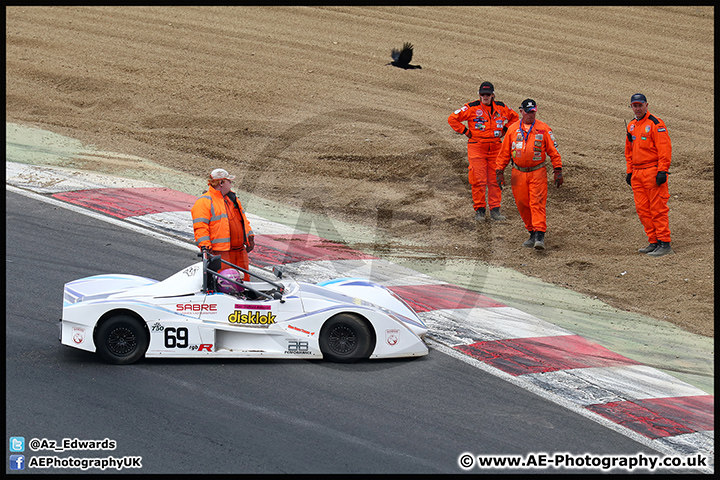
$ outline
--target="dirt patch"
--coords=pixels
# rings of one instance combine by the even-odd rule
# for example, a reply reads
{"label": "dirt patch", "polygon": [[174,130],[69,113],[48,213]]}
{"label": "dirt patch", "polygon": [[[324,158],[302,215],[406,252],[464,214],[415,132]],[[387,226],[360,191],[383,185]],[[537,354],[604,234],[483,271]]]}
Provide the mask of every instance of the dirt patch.
{"label": "dirt patch", "polygon": [[[238,176],[238,189],[344,220],[384,229],[421,251],[439,255],[474,258],[518,271],[597,298],[615,307],[669,321],[695,333],[714,337],[714,11],[712,7],[180,7],[7,7],[6,12],[6,121],[35,125],[111,151],[139,156],[200,178],[213,168],[224,167]],[[509,190],[505,189],[502,210],[509,220],[502,224],[478,224],[474,219],[467,176],[465,141],[447,126],[447,115],[476,96],[481,81],[493,81],[497,98],[515,108],[528,96],[539,103],[538,117],[553,127],[563,159],[565,184],[549,192],[547,249],[543,254],[520,247],[527,236]],[[670,186],[670,222],[676,254],[656,259],[636,253],[646,242],[625,177],[623,150],[625,120],[632,119],[628,98],[639,90],[647,95],[651,112],[666,122],[673,144]],[[415,45],[413,62],[423,69],[404,70],[388,66],[390,50],[409,40]],[[97,162],[92,168],[112,171],[113,166]],[[495,33],[477,25],[497,25]]]}

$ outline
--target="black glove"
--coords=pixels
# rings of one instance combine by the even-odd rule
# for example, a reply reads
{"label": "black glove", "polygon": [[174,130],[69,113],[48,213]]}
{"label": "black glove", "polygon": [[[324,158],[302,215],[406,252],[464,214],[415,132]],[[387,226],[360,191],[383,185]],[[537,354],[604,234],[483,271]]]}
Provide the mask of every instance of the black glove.
{"label": "black glove", "polygon": [[656,182],[658,186],[662,185],[663,184],[667,181],[667,173],[669,172],[662,171],[658,171],[657,175],[656,176]]}
{"label": "black glove", "polygon": [[209,248],[204,246],[202,247],[201,248],[201,253],[203,254],[207,254],[207,257],[210,258],[213,254],[212,250]]}
{"label": "black glove", "polygon": [[632,173],[627,173],[626,178],[626,183],[629,185],[631,185],[631,181]]}
{"label": "black glove", "polygon": [[496,180],[498,185],[502,190],[505,183],[504,176],[504,171],[502,170],[496,170]]}
{"label": "black glove", "polygon": [[564,181],[561,168],[555,168],[554,171],[554,182],[557,188],[559,188],[564,182]]}

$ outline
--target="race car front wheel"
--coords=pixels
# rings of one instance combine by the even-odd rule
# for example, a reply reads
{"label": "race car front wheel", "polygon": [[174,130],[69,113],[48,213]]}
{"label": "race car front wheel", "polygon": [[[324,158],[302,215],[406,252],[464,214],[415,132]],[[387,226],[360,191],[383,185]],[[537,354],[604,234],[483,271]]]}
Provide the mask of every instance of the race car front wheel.
{"label": "race car front wheel", "polygon": [[319,340],[319,345],[324,357],[332,361],[346,363],[368,358],[374,349],[374,337],[370,328],[366,322],[354,315],[348,314],[339,314],[326,321],[321,330]]}
{"label": "race car front wheel", "polygon": [[95,341],[97,350],[101,357],[106,361],[113,364],[131,364],[143,357],[149,345],[149,340],[145,331],[139,320],[129,315],[118,315],[108,319],[98,328]]}

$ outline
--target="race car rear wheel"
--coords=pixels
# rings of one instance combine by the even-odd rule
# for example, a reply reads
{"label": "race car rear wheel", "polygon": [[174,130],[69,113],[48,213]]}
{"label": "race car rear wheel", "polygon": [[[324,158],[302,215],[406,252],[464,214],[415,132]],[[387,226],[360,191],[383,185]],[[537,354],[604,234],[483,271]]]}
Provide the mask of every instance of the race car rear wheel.
{"label": "race car rear wheel", "polygon": [[131,364],[143,357],[149,345],[149,339],[140,321],[130,315],[117,315],[103,322],[97,331],[95,342],[98,353],[106,361],[113,364]]}
{"label": "race car rear wheel", "polygon": [[320,333],[319,344],[324,357],[332,361],[346,363],[368,358],[374,349],[374,338],[370,326],[364,321],[356,316],[349,314],[339,314],[326,321]]}

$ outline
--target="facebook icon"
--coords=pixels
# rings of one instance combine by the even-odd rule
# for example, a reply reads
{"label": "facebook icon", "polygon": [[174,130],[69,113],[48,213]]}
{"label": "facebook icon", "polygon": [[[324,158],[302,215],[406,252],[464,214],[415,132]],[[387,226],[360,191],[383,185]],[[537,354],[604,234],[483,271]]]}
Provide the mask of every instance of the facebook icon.
{"label": "facebook icon", "polygon": [[11,455],[10,458],[10,469],[13,470],[24,470],[25,466],[25,459],[24,455]]}

